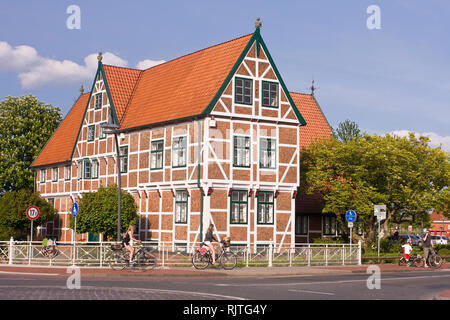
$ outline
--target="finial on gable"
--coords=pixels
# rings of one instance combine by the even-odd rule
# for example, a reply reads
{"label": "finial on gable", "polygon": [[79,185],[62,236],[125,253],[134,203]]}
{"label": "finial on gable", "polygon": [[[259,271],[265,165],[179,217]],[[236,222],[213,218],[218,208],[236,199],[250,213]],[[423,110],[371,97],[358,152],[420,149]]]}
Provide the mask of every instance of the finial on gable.
{"label": "finial on gable", "polygon": [[312,84],[310,88],[309,88],[311,91],[311,95],[314,96],[314,94],[315,90],[316,90],[319,88],[314,85],[315,82],[313,78],[312,83]]}
{"label": "finial on gable", "polygon": [[82,94],[84,93],[84,87],[82,84],[79,90],[80,92],[80,94]]}
{"label": "finial on gable", "polygon": [[257,29],[260,29],[262,26],[262,24],[259,17],[255,20],[257,20],[254,25],[255,25],[256,30]]}
{"label": "finial on gable", "polygon": [[101,62],[103,57],[102,54],[102,52],[99,52],[97,58],[99,62]]}

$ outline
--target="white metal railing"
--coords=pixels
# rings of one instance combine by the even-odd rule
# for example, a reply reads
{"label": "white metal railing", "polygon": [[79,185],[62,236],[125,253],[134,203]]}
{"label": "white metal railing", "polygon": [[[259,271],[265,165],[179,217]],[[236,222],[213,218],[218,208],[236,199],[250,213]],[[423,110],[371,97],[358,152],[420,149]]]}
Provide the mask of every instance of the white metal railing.
{"label": "white metal railing", "polygon": [[[263,266],[269,267],[282,266],[290,267],[297,266],[361,265],[361,243],[352,245],[346,244],[297,244],[290,246],[281,246],[272,244],[257,246],[233,245],[228,249],[238,256],[238,265],[242,267]],[[108,258],[112,250],[110,245],[116,242],[95,242],[71,243],[57,242],[59,254],[51,259],[45,256],[42,251],[43,247],[41,242],[17,241],[11,240],[9,241],[0,241],[0,264],[60,265],[65,266],[71,265],[101,267],[109,267]],[[141,242],[144,246],[150,248],[158,260],[158,266],[163,268],[168,267],[191,267],[191,256],[197,245],[189,248],[172,243]]]}

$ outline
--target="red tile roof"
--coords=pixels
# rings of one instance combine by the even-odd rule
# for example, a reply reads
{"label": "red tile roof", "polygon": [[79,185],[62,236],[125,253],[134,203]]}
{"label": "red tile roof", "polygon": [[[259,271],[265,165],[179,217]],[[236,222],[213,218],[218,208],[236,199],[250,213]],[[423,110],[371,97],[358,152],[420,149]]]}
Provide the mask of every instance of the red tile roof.
{"label": "red tile roof", "polygon": [[[329,138],[331,136],[332,132],[326,118],[323,113],[314,96],[308,94],[289,92],[293,100],[306,122],[306,126],[302,126],[300,129],[300,149],[308,146],[317,139]],[[318,193],[311,194],[299,193],[295,202],[296,212],[306,214],[320,214],[322,211],[322,196]]]}
{"label": "red tile roof", "polygon": [[[102,66],[112,101],[121,129],[128,129],[175,120],[202,114],[219,90],[241,54],[254,34],[250,34],[198,51],[150,68],[144,71],[107,65]],[[79,98],[68,114],[31,166],[41,166],[61,162],[70,161],[88,101],[89,93],[85,93]],[[308,125],[300,130],[301,140],[300,145],[304,146],[310,143],[314,137],[330,135],[331,131],[314,98],[310,95],[291,93],[292,98],[304,117]]]}
{"label": "red tile roof", "polygon": [[247,44],[253,34],[245,36],[198,51],[148,69],[143,72],[138,82],[124,117],[120,125],[122,129],[126,129],[188,117],[201,114],[216,94]]}
{"label": "red tile roof", "polygon": [[306,126],[302,126],[300,129],[300,148],[303,148],[307,146],[317,139],[329,138],[331,136],[332,132],[330,125],[328,123],[326,118],[323,113],[314,96],[308,94],[289,92],[295,104],[306,122]]}
{"label": "red tile roof", "polygon": [[103,68],[113,103],[115,112],[116,112],[118,120],[121,121],[125,112],[126,107],[131,97],[136,84],[140,76],[143,71],[135,69],[126,68],[107,65],[103,65]]}
{"label": "red tile roof", "polygon": [[82,120],[83,119],[84,111],[87,105],[90,93],[85,93],[80,96],[52,136],[32,164],[33,167],[65,162],[71,160],[73,149],[75,145]]}

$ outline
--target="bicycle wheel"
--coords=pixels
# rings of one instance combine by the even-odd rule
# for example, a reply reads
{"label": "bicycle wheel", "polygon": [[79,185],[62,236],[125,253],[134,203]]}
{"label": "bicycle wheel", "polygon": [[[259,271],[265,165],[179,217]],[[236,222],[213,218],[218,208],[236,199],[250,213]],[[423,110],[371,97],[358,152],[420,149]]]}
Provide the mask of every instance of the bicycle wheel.
{"label": "bicycle wheel", "polygon": [[430,257],[430,265],[435,268],[440,268],[442,264],[442,257],[441,257],[438,255],[434,255]]}
{"label": "bicycle wheel", "polygon": [[135,258],[136,260],[136,268],[140,270],[141,271],[147,271],[153,269],[156,265],[156,261],[157,261],[155,256],[149,252],[142,252]]}
{"label": "bicycle wheel", "polygon": [[109,263],[110,267],[114,270],[122,270],[125,268],[126,264],[126,261],[123,252],[119,251],[112,251],[109,258]]}
{"label": "bicycle wheel", "polygon": [[406,261],[404,257],[401,257],[398,262],[398,265],[401,266],[406,265]]}
{"label": "bicycle wheel", "polygon": [[205,269],[210,263],[210,257],[209,253],[207,253],[203,255],[198,251],[196,251],[192,257],[192,263],[195,268],[201,270],[201,269]]}
{"label": "bicycle wheel", "polygon": [[418,258],[414,259],[414,260],[412,265],[416,267],[424,267],[424,262],[423,258]]}
{"label": "bicycle wheel", "polygon": [[52,258],[56,257],[57,254],[55,250],[49,250],[46,255],[49,259],[54,259]]}
{"label": "bicycle wheel", "polygon": [[236,255],[232,252],[226,251],[228,252],[224,252],[221,258],[221,263],[224,269],[229,270],[231,270],[235,268],[237,264],[237,259]]}

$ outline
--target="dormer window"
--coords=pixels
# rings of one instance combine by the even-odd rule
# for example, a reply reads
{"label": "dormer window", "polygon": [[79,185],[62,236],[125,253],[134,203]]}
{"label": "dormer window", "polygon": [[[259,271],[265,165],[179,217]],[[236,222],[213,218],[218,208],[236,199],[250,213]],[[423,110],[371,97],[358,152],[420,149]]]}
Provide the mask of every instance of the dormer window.
{"label": "dormer window", "polygon": [[252,103],[252,83],[252,79],[239,78],[235,78],[235,103],[246,104],[251,105]]}

